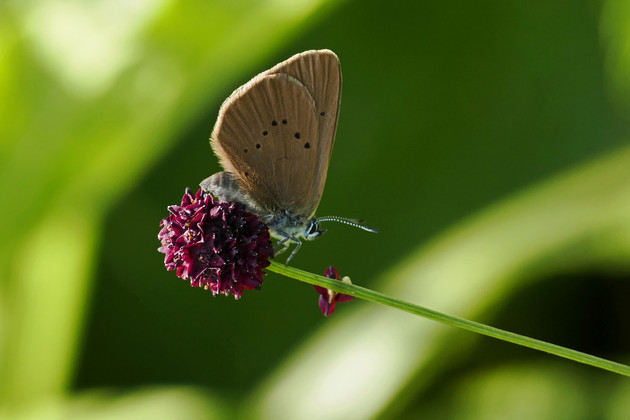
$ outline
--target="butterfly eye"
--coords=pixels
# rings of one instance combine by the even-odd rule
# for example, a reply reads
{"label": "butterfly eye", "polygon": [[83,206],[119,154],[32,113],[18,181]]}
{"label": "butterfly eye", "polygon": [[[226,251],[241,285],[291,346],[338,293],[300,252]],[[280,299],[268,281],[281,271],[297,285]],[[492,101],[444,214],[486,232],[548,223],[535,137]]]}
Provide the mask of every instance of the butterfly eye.
{"label": "butterfly eye", "polygon": [[314,220],[312,221],[311,221],[306,231],[305,235],[306,239],[312,239],[317,237],[323,234],[326,230],[324,229],[320,229],[319,223],[315,220]]}
{"label": "butterfly eye", "polygon": [[319,228],[319,224],[315,221],[314,221],[310,223],[308,233],[309,236],[314,234]]}

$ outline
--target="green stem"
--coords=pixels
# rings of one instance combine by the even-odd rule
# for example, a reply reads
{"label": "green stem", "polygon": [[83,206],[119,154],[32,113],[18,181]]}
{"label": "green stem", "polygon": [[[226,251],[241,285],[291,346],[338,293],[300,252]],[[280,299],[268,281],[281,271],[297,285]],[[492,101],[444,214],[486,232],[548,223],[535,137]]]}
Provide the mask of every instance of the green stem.
{"label": "green stem", "polygon": [[352,284],[348,284],[304,271],[273,261],[267,270],[308,283],[325,287],[332,290],[376,303],[382,304],[452,326],[544,352],[626,376],[630,376],[630,366],[618,363],[556,345],[461,318],[445,314],[423,307],[399,300],[371,290]]}

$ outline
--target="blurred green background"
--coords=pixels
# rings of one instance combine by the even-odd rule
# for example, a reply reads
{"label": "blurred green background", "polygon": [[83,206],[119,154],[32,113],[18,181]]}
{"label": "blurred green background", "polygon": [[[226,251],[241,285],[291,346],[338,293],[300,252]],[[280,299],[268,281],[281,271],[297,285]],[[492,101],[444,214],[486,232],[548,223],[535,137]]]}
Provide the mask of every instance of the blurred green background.
{"label": "blurred green background", "polygon": [[630,363],[630,4],[627,0],[441,1],[224,0],[34,1],[0,0],[0,193],[0,417],[36,419],[172,418],[351,419],[627,419],[630,412],[630,381],[625,378],[362,302],[341,305],[330,319],[322,318],[313,287],[270,273],[261,292],[249,292],[239,301],[195,289],[165,270],[156,235],[168,205],[178,203],[184,191],[220,169],[207,143],[222,99],[254,75],[302,50],[330,48],[341,58],[344,85],[337,138],[319,214],[364,218],[381,232],[375,235],[333,224],[325,236],[303,247],[292,265],[320,274],[331,263],[356,283],[399,298],[624,363]]}

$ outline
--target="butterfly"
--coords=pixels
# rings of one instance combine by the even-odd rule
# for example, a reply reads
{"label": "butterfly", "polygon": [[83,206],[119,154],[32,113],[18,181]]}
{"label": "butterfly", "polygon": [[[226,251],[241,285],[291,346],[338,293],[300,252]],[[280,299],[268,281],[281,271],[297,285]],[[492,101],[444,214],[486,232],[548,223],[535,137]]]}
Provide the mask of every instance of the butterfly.
{"label": "butterfly", "polygon": [[284,246],[276,255],[287,250],[292,242],[297,245],[285,263],[290,261],[300,248],[303,240],[311,240],[323,234],[327,230],[320,228],[320,222],[337,221],[372,232],[377,231],[360,224],[359,220],[333,216],[316,218],[315,214],[323,192],[334,141],[340,107],[342,78],[338,57],[331,50],[312,50],[297,54],[255,77],[232,93],[222,105],[210,139],[210,144],[225,170],[206,178],[199,186],[221,200],[241,203],[268,225],[272,235],[279,240],[276,247]]}

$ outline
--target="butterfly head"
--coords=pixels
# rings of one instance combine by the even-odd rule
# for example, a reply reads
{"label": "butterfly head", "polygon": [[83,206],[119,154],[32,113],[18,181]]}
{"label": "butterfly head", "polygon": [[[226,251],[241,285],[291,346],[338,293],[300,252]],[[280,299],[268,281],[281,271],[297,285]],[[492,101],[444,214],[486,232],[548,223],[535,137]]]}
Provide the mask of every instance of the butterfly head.
{"label": "butterfly head", "polygon": [[319,223],[317,219],[312,219],[306,226],[306,227],[303,233],[304,238],[308,240],[311,240],[320,236],[325,232],[326,232],[326,229],[321,229]]}
{"label": "butterfly head", "polygon": [[300,238],[307,240],[312,240],[322,235],[327,230],[320,227],[320,222],[327,221],[334,221],[339,222],[363,229],[370,232],[377,232],[377,230],[361,225],[359,220],[334,216],[306,219],[294,215],[288,211],[267,215],[266,219],[272,235],[280,240],[276,245],[276,255],[277,255],[287,250],[290,242],[296,243],[296,247],[286,261],[287,265],[300,248],[302,242]]}
{"label": "butterfly head", "polygon": [[310,219],[294,215],[289,211],[284,211],[273,214],[270,214],[262,218],[268,225],[273,236],[279,239],[283,239],[287,238],[294,242],[298,242],[300,238],[307,240],[312,240],[322,235],[327,230],[320,228],[319,219],[312,218]]}

